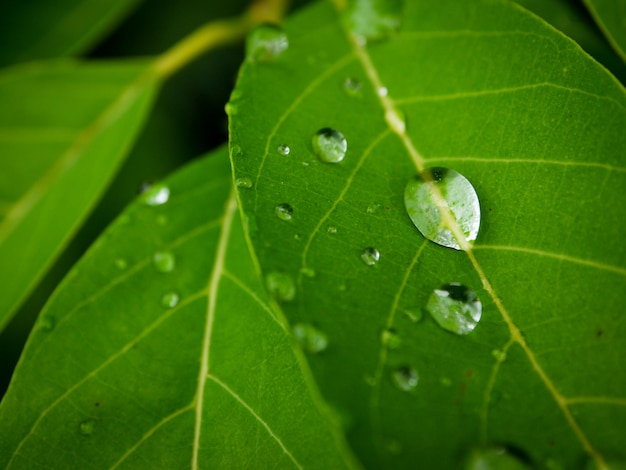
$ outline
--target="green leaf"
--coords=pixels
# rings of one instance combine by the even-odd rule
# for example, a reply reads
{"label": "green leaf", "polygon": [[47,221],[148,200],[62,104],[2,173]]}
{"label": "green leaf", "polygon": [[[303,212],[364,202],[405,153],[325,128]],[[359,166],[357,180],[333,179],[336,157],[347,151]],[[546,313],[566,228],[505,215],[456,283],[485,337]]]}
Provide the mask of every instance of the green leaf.
{"label": "green leaf", "polygon": [[[39,318],[7,394],[0,407],[0,467],[5,468],[31,468],[35,462],[51,468],[80,468],[95,463],[98,468],[270,468],[342,468],[354,466],[310,383],[303,357],[295,348],[280,311],[269,303],[258,280],[237,212],[225,148],[179,172],[135,203],[111,226],[65,280]],[[153,207],[145,203],[156,194],[168,193],[170,201]]]}
{"label": "green leaf", "polygon": [[[626,459],[626,381],[623,306],[626,302],[625,198],[626,94],[618,82],[574,43],[521,8],[501,1],[434,2],[406,1],[399,30],[362,48],[363,38],[350,36],[340,15],[329,3],[317,4],[285,24],[290,47],[272,63],[247,62],[242,69],[229,109],[235,177],[250,179],[250,188],[238,192],[258,261],[264,272],[280,271],[293,277],[296,293],[282,308],[291,323],[313,324],[328,340],[327,349],[309,360],[325,399],[347,416],[349,441],[365,465],[375,468],[459,468],[459,462],[476,447],[503,446],[538,467],[574,468],[587,458],[601,466],[612,458]],[[445,248],[424,239],[409,218],[404,205],[404,188],[418,170],[432,165],[457,170],[473,184],[480,201],[482,220],[475,246],[465,252]],[[461,336],[442,329],[425,308],[433,291],[455,281],[473,290],[482,304],[482,318],[474,330]],[[340,163],[322,163],[315,155],[311,137],[324,127],[338,130],[347,140],[347,153]],[[289,220],[277,216],[276,206],[287,204],[291,208]],[[281,144],[289,145],[290,153],[276,151]]]}
{"label": "green leaf", "polygon": [[626,0],[584,0],[584,2],[600,28],[617,53],[626,61]]}
{"label": "green leaf", "polygon": [[3,287],[0,299],[0,329],[4,325],[46,270],[85,217],[114,174],[138,132],[154,95],[156,82],[144,63],[107,63],[81,64],[73,62],[55,62],[20,66],[5,70],[0,76],[0,152],[2,159],[0,175],[0,281]]}
{"label": "green leaf", "polygon": [[608,68],[622,83],[626,83],[626,64],[622,59],[613,49],[589,17],[584,7],[567,0],[516,0],[517,3],[533,12],[575,41],[593,57]]}
{"label": "green leaf", "polygon": [[53,58],[77,54],[87,49],[119,22],[141,0],[57,0],[53,1],[41,0],[4,0],[0,9],[0,66],[28,60]]}

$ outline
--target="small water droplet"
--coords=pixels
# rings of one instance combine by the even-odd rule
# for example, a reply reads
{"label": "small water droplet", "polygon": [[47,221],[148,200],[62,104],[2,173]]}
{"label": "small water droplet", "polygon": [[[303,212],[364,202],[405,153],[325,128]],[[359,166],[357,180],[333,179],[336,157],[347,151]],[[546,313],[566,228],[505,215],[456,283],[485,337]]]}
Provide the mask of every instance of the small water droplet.
{"label": "small water droplet", "polygon": [[289,146],[285,144],[281,144],[277,146],[277,151],[280,155],[285,156],[289,155],[291,150]]}
{"label": "small water droplet", "polygon": [[312,325],[299,323],[293,326],[293,334],[304,349],[310,353],[318,353],[325,350],[328,345],[328,339],[326,335]]}
{"label": "small water droplet", "polygon": [[38,326],[39,330],[46,332],[52,331],[53,330],[55,325],[55,321],[54,318],[48,315],[42,315],[39,320],[38,322]]}
{"label": "small water droplet", "polygon": [[393,455],[400,455],[402,452],[402,446],[400,442],[394,439],[392,440],[388,440],[385,445],[386,451]]}
{"label": "small water droplet", "polygon": [[337,130],[329,128],[323,128],[314,134],[312,141],[313,149],[315,153],[322,162],[331,163],[341,162],[344,158],[347,150],[347,141],[343,135]]}
{"label": "small water droplet", "polygon": [[288,302],[294,300],[296,293],[296,287],[292,277],[288,274],[280,272],[270,272],[266,277],[266,286],[269,293],[276,299],[281,302]]}
{"label": "small water droplet", "polygon": [[271,24],[264,24],[257,27],[248,35],[246,43],[246,58],[252,62],[270,62],[276,59],[288,48],[289,44],[287,35],[279,26]]}
{"label": "small water droplet", "polygon": [[289,204],[285,203],[281,203],[275,207],[275,213],[281,220],[288,221],[292,219],[293,209]]}
{"label": "small water droplet", "polygon": [[164,204],[169,200],[170,194],[170,189],[166,186],[162,184],[157,184],[152,186],[144,192],[142,196],[145,203],[150,206],[156,206]]}
{"label": "small water droplet", "polygon": [[230,117],[235,116],[238,112],[239,108],[238,108],[237,104],[234,103],[229,101],[225,104],[224,109],[225,113]]}
{"label": "small water droplet", "polygon": [[381,209],[382,205],[378,203],[373,203],[375,204],[371,204],[367,207],[366,212],[369,214],[373,214],[377,212]]}
{"label": "small water droplet", "polygon": [[505,448],[498,446],[473,449],[466,460],[465,470],[524,470],[530,468],[528,466]]}
{"label": "small water droplet", "polygon": [[387,97],[388,95],[388,88],[383,86],[382,86],[378,88],[377,92],[378,96],[383,97]]}
{"label": "small water droplet", "polygon": [[89,419],[82,421],[79,426],[79,430],[81,434],[85,436],[89,436],[93,434],[95,423],[96,422],[92,419]]}
{"label": "small water droplet", "polygon": [[442,377],[440,380],[441,385],[445,387],[450,387],[452,384],[452,382],[450,378],[446,377]]}
{"label": "small water droplet", "polygon": [[174,255],[170,252],[156,252],[153,256],[153,264],[157,271],[164,273],[168,273],[174,270],[175,266],[175,259]]}
{"label": "small water droplet", "polygon": [[399,29],[403,5],[403,0],[387,0],[383,1],[371,0],[363,0],[361,1],[350,2],[350,7],[346,12],[344,17],[348,27],[353,34],[359,37],[363,37],[369,40],[378,40],[386,38]]}
{"label": "small water droplet", "polygon": [[[442,168],[429,168],[408,183],[405,189],[404,199],[407,212],[414,224],[424,237],[443,246],[460,250],[463,246],[476,240],[480,224],[480,207],[477,195],[471,183],[459,173],[453,170]],[[463,240],[458,240],[446,223],[445,217],[441,215],[449,215],[462,233]]]}
{"label": "small water droplet", "polygon": [[119,269],[121,270],[125,270],[128,266],[128,261],[123,258],[117,258],[114,262],[115,266]]}
{"label": "small water droplet", "polygon": [[362,87],[362,83],[358,80],[351,77],[347,77],[343,83],[343,88],[349,95],[354,96],[358,95],[361,91]]}
{"label": "small water droplet", "polygon": [[302,235],[298,233],[295,233],[294,235],[294,239],[298,241],[302,240]]}
{"label": "small water droplet", "polygon": [[465,286],[458,283],[449,283],[433,291],[428,300],[426,308],[438,324],[445,330],[461,335],[469,334],[477,325],[481,318],[482,312],[482,305],[475,292]]}
{"label": "small water droplet", "polygon": [[303,267],[300,271],[303,275],[310,278],[314,278],[316,275],[316,273],[314,269],[307,267]]}
{"label": "small water droplet", "polygon": [[401,344],[401,339],[397,333],[394,329],[390,328],[391,329],[384,329],[381,333],[381,340],[383,344],[387,346],[388,349],[397,349]]}
{"label": "small water droplet", "polygon": [[417,323],[423,318],[423,314],[421,309],[417,308],[411,308],[407,309],[404,309],[403,312],[406,317],[413,323]]}
{"label": "small water droplet", "polygon": [[506,360],[507,355],[506,352],[500,349],[495,349],[493,350],[492,351],[492,355],[498,362],[502,362]]}
{"label": "small water droplet", "polygon": [[311,164],[308,162],[304,161],[300,163],[303,165],[301,166],[307,167]]}
{"label": "small water droplet", "polygon": [[362,260],[366,265],[371,266],[375,265],[380,259],[380,254],[378,250],[372,247],[368,247],[362,252],[361,257]]}
{"label": "small water droplet", "polygon": [[327,229],[327,233],[331,235],[333,235],[337,233],[337,228],[334,226],[329,226]]}
{"label": "small water droplet", "polygon": [[413,368],[408,366],[404,366],[397,369],[392,373],[392,379],[397,388],[403,391],[410,391],[414,390],[417,386],[419,378],[417,371]]}
{"label": "small water droplet", "polygon": [[162,306],[166,308],[172,308],[179,304],[180,297],[177,293],[172,291],[167,293],[162,296],[161,302]]}
{"label": "small water droplet", "polygon": [[156,221],[158,225],[165,226],[169,221],[168,217],[165,215],[161,214],[156,217]]}
{"label": "small water droplet", "polygon": [[237,178],[236,181],[236,186],[240,188],[247,189],[252,188],[253,184],[251,179],[246,177],[241,177],[243,178]]}

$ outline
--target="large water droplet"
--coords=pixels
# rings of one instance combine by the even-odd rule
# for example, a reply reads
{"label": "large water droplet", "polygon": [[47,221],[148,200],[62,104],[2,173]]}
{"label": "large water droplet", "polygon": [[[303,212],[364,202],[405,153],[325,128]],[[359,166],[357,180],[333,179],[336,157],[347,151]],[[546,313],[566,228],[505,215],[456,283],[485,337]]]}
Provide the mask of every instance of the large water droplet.
{"label": "large water droplet", "polygon": [[465,470],[524,470],[529,468],[527,465],[503,447],[491,447],[474,449],[470,452],[466,461]]}
{"label": "large water droplet", "polygon": [[379,251],[375,248],[371,247],[366,247],[361,255],[361,259],[366,265],[371,266],[375,265],[380,259],[380,255]]}
{"label": "large water droplet", "polygon": [[344,159],[347,149],[347,141],[343,135],[337,130],[329,128],[323,128],[314,134],[312,141],[313,149],[315,153],[322,162],[335,163],[342,161]]}
{"label": "large water droplet", "polygon": [[347,77],[343,83],[343,87],[346,92],[347,93],[352,96],[357,96],[360,92],[362,87],[362,83],[356,79],[351,77]]}
{"label": "large water droplet", "polygon": [[160,272],[167,273],[173,271],[175,267],[175,259],[174,255],[170,252],[164,251],[166,252],[156,252],[153,256],[153,264],[156,269]]}
{"label": "large water droplet", "polygon": [[281,144],[277,146],[277,151],[280,155],[285,156],[289,155],[291,150],[289,146],[286,144]]}
{"label": "large water droplet", "polygon": [[[404,196],[405,206],[409,216],[419,231],[427,238],[438,244],[459,250],[463,246],[476,240],[480,224],[480,208],[477,194],[469,181],[459,173],[453,170],[442,168],[429,168],[407,183]],[[464,239],[458,241],[451,229],[446,223],[446,218],[453,218]]]}
{"label": "large water droplet", "polygon": [[251,178],[243,177],[241,178],[237,178],[236,181],[236,186],[240,188],[247,189],[251,188],[253,185]]}
{"label": "large water droplet", "polygon": [[169,200],[170,195],[170,191],[168,187],[162,184],[159,184],[149,187],[142,195],[144,203],[150,206],[156,206],[164,204]]}
{"label": "large water droplet", "polygon": [[347,11],[345,17],[348,27],[354,35],[372,40],[385,38],[399,29],[403,4],[403,0],[355,0]]}
{"label": "large water droplet", "polygon": [[291,220],[293,212],[293,210],[292,206],[286,203],[281,203],[275,207],[275,215],[282,220],[287,221]]}
{"label": "large water droplet", "polygon": [[79,424],[79,430],[81,434],[85,436],[89,436],[93,434],[95,423],[96,422],[92,419],[88,419],[83,421]]}
{"label": "large water droplet", "polygon": [[397,369],[392,373],[392,379],[397,388],[403,391],[409,391],[414,390],[417,386],[419,378],[417,370],[413,368],[408,366],[404,366]]}
{"label": "large water droplet", "polygon": [[294,300],[296,293],[296,287],[292,277],[288,274],[280,272],[270,272],[266,277],[266,286],[269,293],[277,300],[283,302],[288,302]]}
{"label": "large water droplet", "polygon": [[293,325],[293,334],[304,349],[310,353],[318,353],[326,349],[328,345],[328,339],[325,334],[310,324],[300,324]]}
{"label": "large water droplet", "polygon": [[289,44],[287,35],[280,27],[270,24],[263,24],[254,29],[247,37],[246,46],[246,58],[253,62],[270,62],[274,60],[286,50]]}
{"label": "large water droplet", "polygon": [[180,297],[178,293],[172,291],[167,293],[162,296],[161,302],[162,306],[166,308],[172,308],[179,304],[180,298]]}
{"label": "large water droplet", "polygon": [[461,335],[465,335],[471,332],[477,325],[481,318],[482,312],[482,305],[475,292],[463,285],[456,283],[449,283],[437,289],[430,295],[426,308],[438,324],[445,330]]}

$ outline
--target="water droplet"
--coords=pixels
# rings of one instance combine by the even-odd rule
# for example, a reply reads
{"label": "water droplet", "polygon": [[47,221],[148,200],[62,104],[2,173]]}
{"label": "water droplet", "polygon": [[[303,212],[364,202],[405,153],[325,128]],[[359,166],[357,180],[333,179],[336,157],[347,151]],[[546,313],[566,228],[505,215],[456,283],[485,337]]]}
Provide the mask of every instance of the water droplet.
{"label": "water droplet", "polygon": [[312,141],[313,149],[315,153],[322,162],[331,163],[336,163],[341,161],[344,159],[347,149],[347,141],[343,135],[337,130],[329,128],[323,128],[314,134]]}
{"label": "water droplet", "polygon": [[438,324],[445,330],[461,335],[465,335],[471,332],[477,325],[481,318],[482,312],[482,305],[475,292],[463,285],[456,283],[449,283],[437,289],[430,295],[426,308]]}
{"label": "water droplet", "polygon": [[79,430],[81,434],[85,436],[89,436],[93,434],[95,423],[96,422],[92,419],[89,419],[82,421],[79,426]]}
{"label": "water droplet", "polygon": [[[429,168],[408,183],[405,190],[404,199],[407,212],[414,224],[423,236],[440,245],[460,250],[464,246],[476,240],[480,224],[480,208],[477,195],[472,185],[464,176],[453,170],[442,168]],[[463,237],[462,241],[457,239],[445,221],[447,217],[453,218]]]}
{"label": "water droplet", "polygon": [[402,452],[402,446],[400,442],[394,439],[390,440],[385,443],[385,447],[387,451],[388,452],[393,455],[400,455]]}
{"label": "water droplet", "polygon": [[225,105],[224,110],[228,117],[229,116],[233,116],[237,114],[238,110],[238,106],[234,103],[229,101]]}
{"label": "water droplet", "polygon": [[403,5],[403,0],[361,0],[350,3],[350,8],[346,11],[345,20],[349,28],[353,34],[359,37],[363,37],[369,40],[376,40],[388,37],[399,28]]}
{"label": "water droplet", "polygon": [[117,258],[114,262],[115,266],[119,269],[121,270],[125,270],[128,266],[128,261],[122,258]]}
{"label": "water droplet", "polygon": [[279,144],[277,148],[277,152],[281,155],[285,156],[289,155],[291,150],[289,146],[285,144]]}
{"label": "water droplet", "polygon": [[495,349],[493,350],[492,351],[492,355],[498,362],[502,362],[506,360],[507,355],[505,351],[499,349]]}
{"label": "water droplet", "polygon": [[417,386],[419,378],[417,371],[411,367],[405,366],[397,369],[392,373],[392,379],[397,388],[403,391],[409,391],[414,390]]}
{"label": "water droplet", "polygon": [[162,226],[166,225],[169,221],[168,217],[162,214],[161,214],[157,216],[156,219],[157,224]]}
{"label": "water droplet", "polygon": [[174,255],[170,252],[156,252],[153,256],[153,264],[157,271],[164,273],[168,273],[174,270],[175,266],[175,259]]}
{"label": "water droplet", "polygon": [[411,309],[407,309],[403,310],[404,315],[411,321],[414,323],[418,323],[423,317],[423,314],[421,309],[415,308],[409,308]]}
{"label": "water droplet", "polygon": [[349,95],[354,96],[358,95],[361,92],[362,84],[359,80],[351,77],[347,77],[343,83],[343,88]]}
{"label": "water droplet", "polygon": [[168,187],[162,184],[157,184],[152,186],[143,193],[143,199],[145,203],[150,206],[156,206],[164,204],[169,200],[170,195],[170,191]]}
{"label": "water droplet", "polygon": [[279,272],[270,272],[266,277],[266,286],[269,293],[277,300],[283,302],[287,302],[291,301],[295,298],[296,292],[295,284],[291,276],[285,273]]}
{"label": "water droplet", "polygon": [[528,466],[505,448],[499,446],[497,447],[490,447],[474,449],[470,452],[466,461],[465,470],[524,470],[529,468]]}
{"label": "water droplet", "polygon": [[287,49],[289,44],[287,35],[280,27],[272,24],[263,24],[254,29],[247,37],[246,46],[246,57],[249,61],[256,62],[269,62],[273,61]]}
{"label": "water droplet", "polygon": [[442,377],[440,380],[441,385],[445,387],[450,387],[452,384],[452,382],[450,378],[446,377]]}
{"label": "water droplet", "polygon": [[378,203],[373,203],[375,204],[371,204],[367,207],[366,212],[369,214],[373,214],[377,212],[381,209],[382,205]]}
{"label": "water droplet", "polygon": [[394,329],[384,329],[381,333],[381,340],[383,344],[387,346],[387,348],[392,349],[397,349],[401,344],[401,340],[399,336]]}
{"label": "water droplet", "polygon": [[303,275],[310,278],[314,278],[316,275],[316,273],[314,269],[307,267],[303,267],[300,271]]}
{"label": "water droplet", "polygon": [[377,91],[378,96],[383,97],[389,96],[388,95],[388,91],[387,87],[381,86],[383,87],[379,87]]}
{"label": "water droplet", "polygon": [[378,250],[372,247],[368,247],[362,252],[361,257],[362,260],[366,265],[371,266],[375,265],[380,259],[380,254]]}
{"label": "water droplet", "polygon": [[311,164],[308,162],[304,161],[300,163],[303,165],[301,166],[307,167]]}
{"label": "water droplet", "polygon": [[310,353],[318,353],[326,349],[328,345],[328,339],[326,335],[312,325],[299,323],[293,326],[293,334],[304,349]]}
{"label": "water droplet", "polygon": [[281,203],[275,207],[275,213],[281,220],[288,221],[292,219],[293,209],[289,204],[285,203]]}
{"label": "water droplet", "polygon": [[55,321],[54,318],[48,315],[42,315],[39,320],[38,323],[38,327],[41,331],[48,332],[53,330],[55,325]]}
{"label": "water droplet", "polygon": [[327,233],[331,235],[333,235],[337,233],[337,228],[334,226],[329,226],[327,229]]}
{"label": "water droplet", "polygon": [[172,308],[179,304],[180,296],[175,292],[169,292],[165,294],[164,294],[161,300],[161,303],[163,307],[168,308]]}
{"label": "water droplet", "polygon": [[251,188],[253,185],[251,178],[243,177],[241,178],[237,178],[236,181],[236,186],[240,188],[247,189]]}

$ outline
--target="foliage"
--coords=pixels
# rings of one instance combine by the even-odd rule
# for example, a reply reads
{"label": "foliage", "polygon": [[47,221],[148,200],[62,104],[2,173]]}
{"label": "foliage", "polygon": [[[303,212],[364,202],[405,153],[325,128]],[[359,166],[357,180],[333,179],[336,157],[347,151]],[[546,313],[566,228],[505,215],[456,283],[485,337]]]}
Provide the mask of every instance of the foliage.
{"label": "foliage", "polygon": [[[193,0],[178,32],[145,27],[150,18],[159,18],[157,3],[67,1],[30,8],[15,0],[6,4],[14,24],[3,30],[0,125],[0,257],[2,346],[15,343],[16,324],[30,329],[29,310],[38,315],[0,408],[0,466],[8,468],[142,467],[299,468],[618,468],[625,463],[626,411],[622,306],[626,300],[626,253],[624,249],[626,110],[623,13],[625,2],[585,1],[586,8],[563,1],[449,0],[437,2],[388,0],[316,1],[289,15],[282,0],[255,1],[250,6],[213,2],[199,19]],[[226,96],[201,99],[212,92],[228,93],[228,78],[237,62],[243,62],[227,106],[230,153],[224,145],[173,172],[187,158],[210,146],[181,101],[205,102],[207,121],[219,125]],[[143,32],[144,42],[174,44],[153,58],[123,59],[156,51],[130,39],[129,26]],[[156,176],[164,181],[142,186],[143,193],[129,204],[131,189]],[[247,52],[242,61],[239,48],[247,34]]]}

